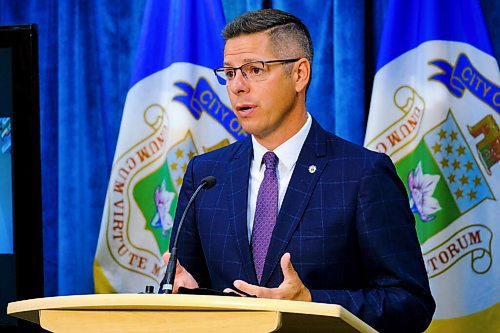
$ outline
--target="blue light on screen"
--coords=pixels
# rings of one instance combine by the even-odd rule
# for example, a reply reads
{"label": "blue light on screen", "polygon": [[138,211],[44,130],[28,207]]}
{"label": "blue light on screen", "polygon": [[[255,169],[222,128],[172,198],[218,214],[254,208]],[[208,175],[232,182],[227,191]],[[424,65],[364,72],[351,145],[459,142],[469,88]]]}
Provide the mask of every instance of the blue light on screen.
{"label": "blue light on screen", "polygon": [[11,149],[11,124],[10,117],[0,117],[0,254],[13,254],[13,225],[12,202],[12,172]]}

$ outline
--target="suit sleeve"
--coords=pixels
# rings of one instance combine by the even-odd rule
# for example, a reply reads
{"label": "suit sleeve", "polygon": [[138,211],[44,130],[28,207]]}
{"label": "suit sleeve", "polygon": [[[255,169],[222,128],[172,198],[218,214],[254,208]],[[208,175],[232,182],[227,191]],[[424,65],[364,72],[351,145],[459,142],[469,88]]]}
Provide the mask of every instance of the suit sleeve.
{"label": "suit sleeve", "polygon": [[395,170],[394,166],[386,155],[379,154],[366,169],[360,182],[356,208],[356,227],[366,288],[355,290],[311,290],[313,301],[318,302],[339,304],[381,332],[423,332],[431,321],[435,306],[431,293],[415,228],[415,221],[409,205],[405,189]]}
{"label": "suit sleeve", "polygon": [[[195,279],[200,287],[209,287],[209,276],[204,254],[202,248],[197,226],[196,211],[196,199],[187,213],[179,238],[178,245],[178,259],[181,264]],[[181,217],[186,207],[189,200],[193,194],[196,188],[199,184],[195,184],[194,169],[194,165],[196,158],[195,156],[189,163],[184,176],[183,182],[179,196],[169,247],[171,249],[174,241]]]}

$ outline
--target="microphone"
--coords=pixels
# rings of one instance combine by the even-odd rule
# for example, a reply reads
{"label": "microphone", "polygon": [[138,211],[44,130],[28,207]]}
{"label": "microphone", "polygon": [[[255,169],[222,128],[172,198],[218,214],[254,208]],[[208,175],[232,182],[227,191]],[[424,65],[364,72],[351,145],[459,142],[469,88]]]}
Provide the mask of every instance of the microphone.
{"label": "microphone", "polygon": [[200,184],[192,195],[185,209],[181,218],[178,226],[176,235],[171,252],[165,275],[160,284],[158,294],[172,294],[173,290],[174,283],[176,270],[177,258],[177,245],[182,226],[188,211],[192,203],[198,194],[202,189],[209,189],[213,187],[216,183],[216,178],[213,176],[207,176],[201,180]]}

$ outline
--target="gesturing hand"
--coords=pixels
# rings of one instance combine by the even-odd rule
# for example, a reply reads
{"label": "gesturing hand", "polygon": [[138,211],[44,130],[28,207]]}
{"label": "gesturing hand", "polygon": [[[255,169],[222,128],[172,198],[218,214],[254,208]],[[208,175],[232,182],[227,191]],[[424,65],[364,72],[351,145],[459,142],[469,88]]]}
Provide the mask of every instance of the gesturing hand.
{"label": "gesturing hand", "polygon": [[[176,267],[176,271],[173,289],[174,294],[178,293],[179,287],[183,287],[191,289],[198,288],[198,283],[188,271],[180,264],[179,260],[177,260]],[[168,264],[170,257],[170,253],[166,252],[163,256],[164,262]]]}
{"label": "gesturing hand", "polygon": [[[290,253],[285,253],[280,260],[280,264],[284,277],[283,281],[278,288],[267,288],[253,285],[241,280],[234,281],[234,286],[238,289],[249,294],[262,298],[293,300],[306,301],[312,301],[310,292],[304,285],[300,279],[297,272],[295,271],[291,262],[291,257]],[[224,291],[234,291],[228,288]]]}

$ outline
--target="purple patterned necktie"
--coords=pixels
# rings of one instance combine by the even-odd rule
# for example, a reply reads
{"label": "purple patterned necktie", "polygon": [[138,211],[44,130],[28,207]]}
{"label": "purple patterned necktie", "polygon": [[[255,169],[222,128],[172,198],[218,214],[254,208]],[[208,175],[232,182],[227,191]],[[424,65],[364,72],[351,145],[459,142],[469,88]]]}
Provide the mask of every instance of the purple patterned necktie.
{"label": "purple patterned necktie", "polygon": [[276,223],[276,219],[278,210],[278,194],[279,192],[276,168],[279,159],[273,152],[269,151],[264,154],[263,158],[266,168],[263,180],[260,186],[257,198],[255,215],[252,233],[252,251],[255,269],[259,283],[260,282],[267,253],[273,230]]}

